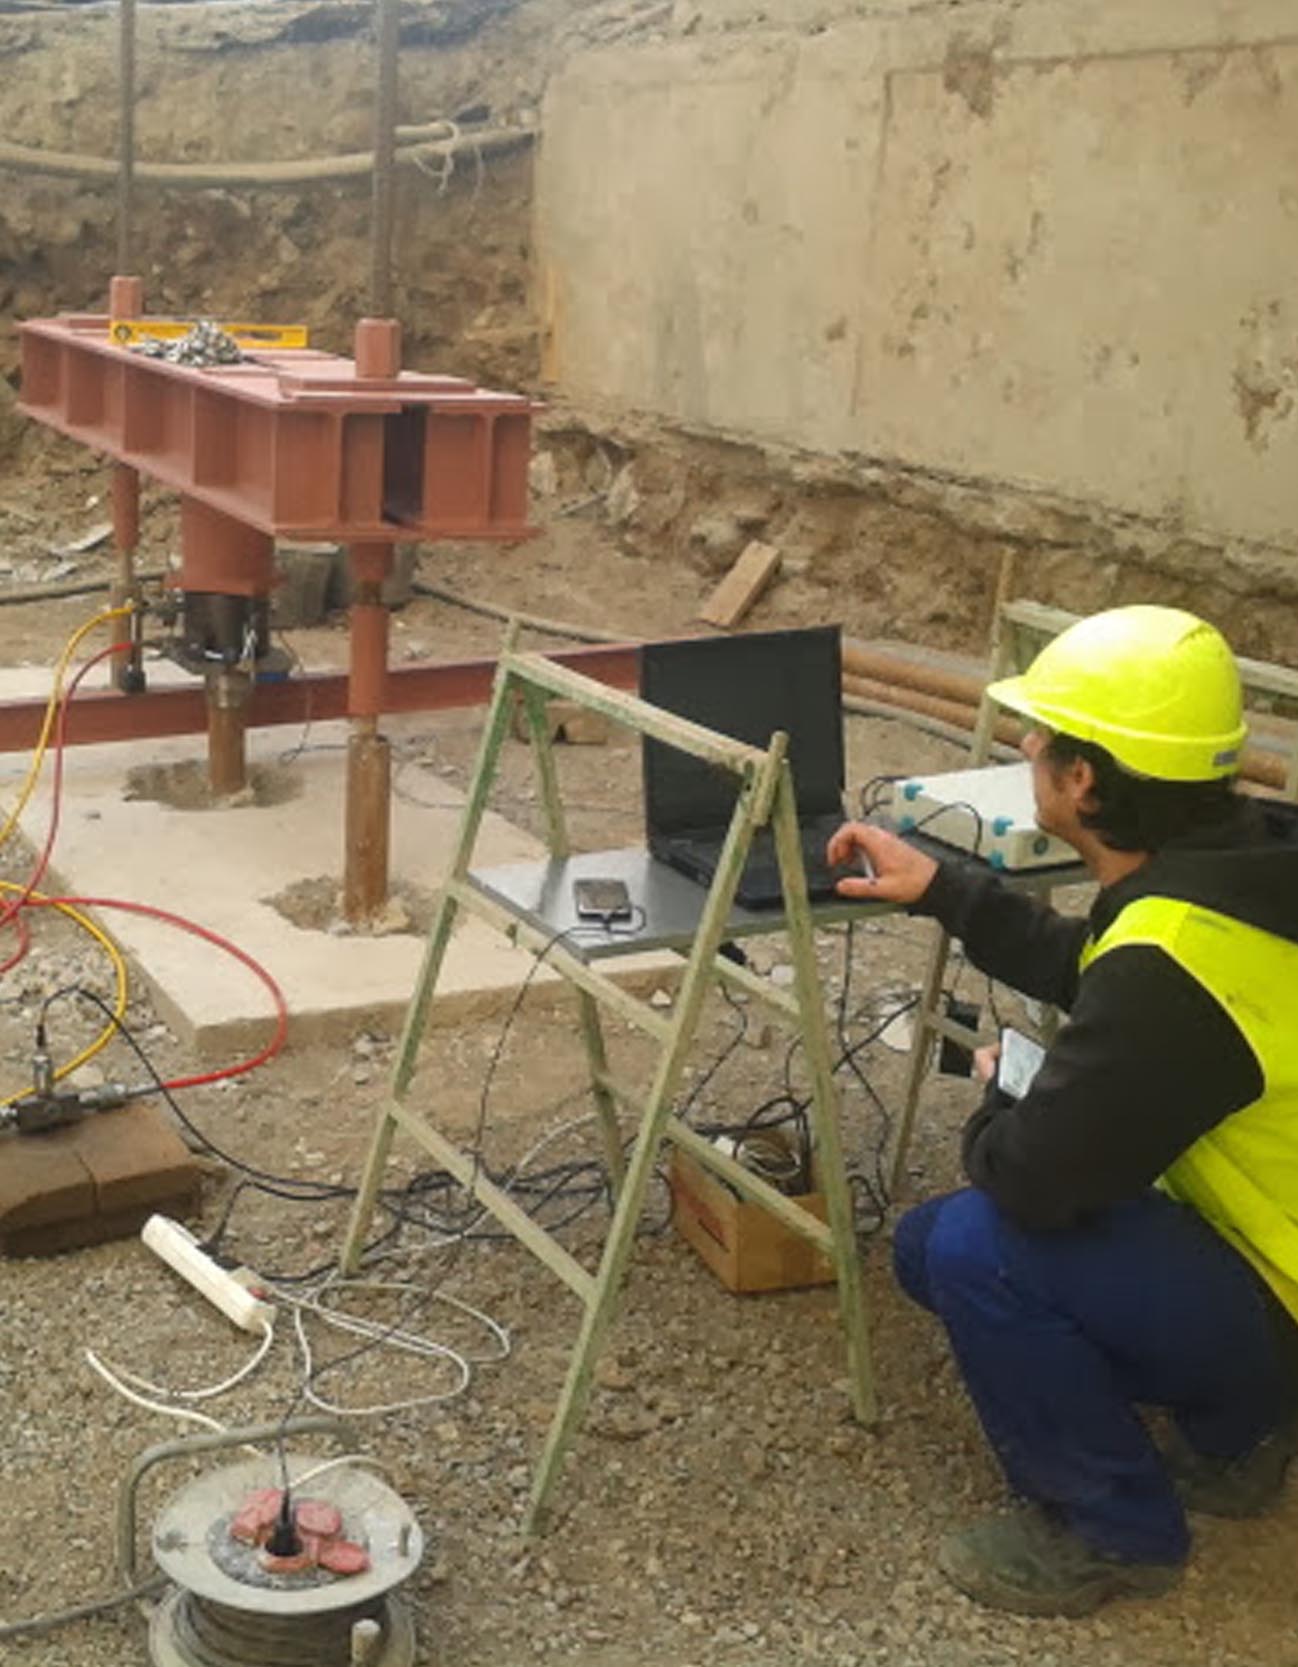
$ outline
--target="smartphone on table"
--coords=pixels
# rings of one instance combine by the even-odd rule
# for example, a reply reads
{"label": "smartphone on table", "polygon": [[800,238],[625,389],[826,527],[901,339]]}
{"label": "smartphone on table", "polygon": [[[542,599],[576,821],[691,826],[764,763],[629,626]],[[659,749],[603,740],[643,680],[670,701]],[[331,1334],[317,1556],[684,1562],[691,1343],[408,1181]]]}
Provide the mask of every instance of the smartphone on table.
{"label": "smartphone on table", "polygon": [[573,883],[574,905],[578,919],[605,923],[630,920],[634,911],[628,889],[623,880],[607,877],[577,878]]}

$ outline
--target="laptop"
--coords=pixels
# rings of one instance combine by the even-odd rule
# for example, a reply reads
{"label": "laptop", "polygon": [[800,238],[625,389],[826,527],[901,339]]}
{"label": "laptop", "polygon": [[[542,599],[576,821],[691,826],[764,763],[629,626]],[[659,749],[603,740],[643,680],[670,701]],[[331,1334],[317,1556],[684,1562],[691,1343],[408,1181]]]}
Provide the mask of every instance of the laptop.
{"label": "laptop", "polygon": [[[841,630],[832,626],[646,644],[641,652],[641,694],[648,702],[746,743],[766,749],[775,730],[787,731],[809,897],[832,897],[837,876],[825,862],[825,843],[843,821],[844,755],[841,686]],[[652,856],[704,885],[713,880],[738,792],[737,776],[647,736],[643,745],[646,840]],[[778,906],[783,899],[772,830],[758,829],[736,893],[739,903],[754,908]]]}

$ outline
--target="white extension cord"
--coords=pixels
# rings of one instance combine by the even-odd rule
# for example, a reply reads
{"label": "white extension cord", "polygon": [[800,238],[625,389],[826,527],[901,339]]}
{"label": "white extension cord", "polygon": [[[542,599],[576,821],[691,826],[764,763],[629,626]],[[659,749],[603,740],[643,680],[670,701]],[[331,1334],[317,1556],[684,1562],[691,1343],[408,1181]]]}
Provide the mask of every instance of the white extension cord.
{"label": "white extension cord", "polygon": [[273,1327],[275,1307],[258,1297],[235,1273],[221,1267],[200,1247],[196,1238],[183,1225],[163,1215],[154,1214],[145,1222],[140,1239],[157,1255],[241,1329],[259,1335]]}

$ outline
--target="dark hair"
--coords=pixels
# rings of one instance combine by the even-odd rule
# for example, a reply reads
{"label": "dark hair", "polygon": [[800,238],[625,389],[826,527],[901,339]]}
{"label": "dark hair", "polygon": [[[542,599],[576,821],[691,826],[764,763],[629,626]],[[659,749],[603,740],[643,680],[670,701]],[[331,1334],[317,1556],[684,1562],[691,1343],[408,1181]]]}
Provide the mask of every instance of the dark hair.
{"label": "dark hair", "polygon": [[1136,776],[1123,769],[1107,750],[1094,743],[1052,732],[1042,755],[1052,767],[1066,767],[1079,760],[1089,763],[1095,776],[1094,797],[1096,808],[1078,812],[1082,825],[1095,831],[1105,845],[1119,851],[1155,852],[1178,835],[1223,822],[1232,814],[1236,801],[1233,777],[1205,782],[1179,782]]}

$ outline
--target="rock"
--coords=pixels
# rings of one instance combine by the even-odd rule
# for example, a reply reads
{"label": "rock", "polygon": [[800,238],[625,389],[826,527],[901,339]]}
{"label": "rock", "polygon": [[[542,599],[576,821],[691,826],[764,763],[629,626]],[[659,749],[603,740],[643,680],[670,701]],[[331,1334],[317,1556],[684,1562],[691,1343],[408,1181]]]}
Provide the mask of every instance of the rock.
{"label": "rock", "polygon": [[597,447],[587,460],[583,470],[583,480],[589,491],[598,494],[606,493],[611,487],[614,477],[614,467],[608,455],[601,447]]}
{"label": "rock", "polygon": [[639,508],[641,498],[635,483],[632,463],[627,463],[616,476],[609,490],[606,502],[606,512],[609,522],[615,526],[621,526],[631,519]]}
{"label": "rock", "polygon": [[532,458],[529,465],[529,483],[533,494],[539,497],[552,497],[557,493],[559,484],[558,467],[552,452],[537,452]]}
{"label": "rock", "polygon": [[407,932],[411,929],[411,920],[406,904],[398,897],[394,896],[389,898],[382,908],[373,918],[370,924],[370,930],[373,936],[384,936]]}
{"label": "rock", "polygon": [[707,570],[719,573],[727,569],[748,542],[748,533],[738,518],[732,514],[714,512],[699,517],[691,526],[688,537],[691,551],[699,558]]}
{"label": "rock", "polygon": [[607,1357],[598,1363],[594,1375],[595,1381],[600,1388],[616,1393],[624,1393],[634,1387],[635,1378],[616,1357]]}

